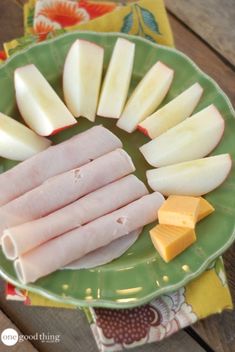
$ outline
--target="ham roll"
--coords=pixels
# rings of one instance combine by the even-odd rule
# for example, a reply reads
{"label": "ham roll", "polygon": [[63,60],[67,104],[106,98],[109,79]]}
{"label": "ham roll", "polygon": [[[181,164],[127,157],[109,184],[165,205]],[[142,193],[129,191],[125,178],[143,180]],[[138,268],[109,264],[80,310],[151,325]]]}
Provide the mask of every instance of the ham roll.
{"label": "ham roll", "polygon": [[67,265],[60,270],[66,269],[75,270],[84,269],[88,269],[92,268],[109,263],[110,262],[124,254],[136,241],[142,231],[142,227],[141,229],[136,230],[127,235],[121,237],[117,239],[105,246],[97,249],[89,253],[83,257]]}
{"label": "ham roll", "polygon": [[52,146],[21,163],[11,169],[0,175],[0,206],[5,204],[43,183],[47,179],[51,177],[86,164],[91,161],[122,146],[121,141],[111,132],[102,126],[95,126],[84,132],[77,135],[66,141],[56,145]]}
{"label": "ham roll", "polygon": [[115,151],[108,153],[81,167],[53,177],[44,182],[43,184],[37,187],[5,205],[0,208],[0,236],[6,228],[7,228],[37,219],[61,208],[75,201],[81,197],[102,187],[131,173],[135,170],[134,164],[128,154],[122,149],[116,149]]}
{"label": "ham roll", "polygon": [[129,175],[103,187],[56,211],[46,216],[30,222],[5,230],[2,239],[2,249],[7,258],[12,260],[21,255],[34,248],[51,239],[91,221],[97,218],[113,211],[149,193],[143,182],[133,175]]}
{"label": "ham roll", "polygon": [[113,241],[126,235],[139,228],[156,220],[158,210],[165,198],[158,192],[154,192],[139,199],[109,214],[103,216],[87,224],[49,241],[19,257],[14,263],[15,270],[20,281],[25,284],[30,282],[34,282],[38,279],[49,274],[99,248],[107,245]]}

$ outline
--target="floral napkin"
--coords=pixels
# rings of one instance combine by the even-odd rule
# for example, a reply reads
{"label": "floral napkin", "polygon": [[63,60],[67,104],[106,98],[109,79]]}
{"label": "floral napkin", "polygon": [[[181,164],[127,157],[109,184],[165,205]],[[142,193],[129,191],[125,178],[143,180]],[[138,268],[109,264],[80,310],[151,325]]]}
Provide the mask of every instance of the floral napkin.
{"label": "floral napkin", "polygon": [[[106,352],[117,351],[142,345],[153,342],[159,341],[167,337],[191,324],[212,314],[220,313],[225,309],[232,309],[233,305],[225,274],[222,258],[218,258],[205,272],[184,287],[175,292],[163,295],[147,304],[135,308],[123,309],[87,308],[83,309],[86,315],[98,347],[100,351]],[[8,284],[6,288],[6,299],[22,301],[26,305],[72,309],[76,309],[77,307],[52,301],[36,294],[18,289]]]}
{"label": "floral napkin", "polygon": [[[147,304],[136,308],[128,309],[120,309],[88,308],[82,309],[85,313],[100,351],[116,351],[158,341],[199,320],[212,314],[219,313],[225,309],[232,309],[233,305],[228,287],[222,258],[218,258],[204,273],[176,292],[163,295]],[[72,30],[92,30],[104,32],[120,32],[134,34],[159,43],[170,46],[174,45],[173,38],[164,5],[163,0],[117,1],[63,0],[29,0],[24,7],[24,23],[26,36],[4,44],[5,54],[9,56],[31,44],[53,37]],[[19,289],[7,283],[6,290],[6,299],[23,301],[26,305],[73,309],[80,308],[74,306],[61,304],[47,299],[36,294]],[[5,58],[4,53],[0,54],[0,60]]]}
{"label": "floral napkin", "polygon": [[[68,0],[29,0],[24,9],[24,23],[26,36],[16,39],[4,44],[4,47],[7,57],[31,44],[59,35],[62,33],[73,30],[90,30],[100,32],[121,32],[140,36],[163,45],[174,46],[173,37],[164,5],[163,0],[150,0],[130,1],[120,0],[112,1]],[[64,24],[69,24],[69,27],[64,27]]]}

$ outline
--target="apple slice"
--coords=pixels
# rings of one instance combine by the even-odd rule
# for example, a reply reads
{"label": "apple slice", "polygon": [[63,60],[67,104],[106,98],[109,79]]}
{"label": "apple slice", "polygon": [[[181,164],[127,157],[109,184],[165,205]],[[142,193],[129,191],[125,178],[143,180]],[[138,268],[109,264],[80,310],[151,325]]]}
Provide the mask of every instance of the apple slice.
{"label": "apple slice", "polygon": [[112,118],[119,118],[123,110],[127,97],[129,89],[133,67],[135,50],[135,44],[127,40],[122,38],[118,38],[116,42],[103,84],[101,92],[97,114],[100,116]]}
{"label": "apple slice", "polygon": [[13,160],[22,161],[47,148],[50,146],[51,142],[47,139],[38,135],[27,127],[12,118],[0,113],[0,156]]}
{"label": "apple slice", "polygon": [[75,117],[82,116],[93,122],[95,120],[97,107],[102,75],[104,53],[104,49],[96,44],[85,40],[78,39],[74,42],[69,51],[65,61],[63,76],[63,90],[66,103],[69,109]]}
{"label": "apple slice", "polygon": [[76,121],[65,105],[38,69],[32,64],[30,64],[16,69],[14,77],[17,104],[23,118],[28,126],[37,133],[42,136],[46,136],[54,134],[63,129],[72,125],[76,124]]}
{"label": "apple slice", "polygon": [[199,83],[195,83],[175,98],[151,115],[138,125],[139,130],[147,135],[152,139],[157,137],[168,130],[184,120],[191,115],[193,111],[198,103],[201,97],[203,90]]}
{"label": "apple slice", "polygon": [[166,95],[169,89],[173,79],[174,71],[161,62],[159,60],[147,73],[137,86],[128,101],[120,118],[117,123],[118,127],[130,133],[134,131],[139,123],[152,113],[160,104]]}
{"label": "apple slice", "polygon": [[224,121],[221,115],[214,105],[211,105],[177,125],[153,140],[140,147],[140,150],[149,164],[156,167],[166,166],[172,164],[185,161],[197,159],[208,155],[216,146],[222,137],[224,130]]}
{"label": "apple slice", "polygon": [[149,186],[155,191],[161,192],[164,196],[174,195],[201,196],[213,190],[222,184],[228,176],[232,166],[232,161],[229,154],[223,154],[219,155],[173,165],[147,171],[147,178]]}

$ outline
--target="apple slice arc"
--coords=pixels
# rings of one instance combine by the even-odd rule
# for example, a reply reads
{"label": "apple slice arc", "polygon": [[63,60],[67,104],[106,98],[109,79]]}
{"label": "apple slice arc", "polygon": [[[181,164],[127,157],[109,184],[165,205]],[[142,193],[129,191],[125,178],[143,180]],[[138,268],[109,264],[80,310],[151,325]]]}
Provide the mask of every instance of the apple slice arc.
{"label": "apple slice arc", "polygon": [[133,67],[135,50],[135,44],[127,40],[122,38],[118,38],[115,45],[110,61],[104,81],[101,92],[97,114],[100,116],[111,118],[119,118],[123,110],[127,97],[129,89]]}
{"label": "apple slice arc", "polygon": [[169,89],[173,79],[174,71],[161,62],[159,61],[155,64],[151,68],[137,86],[127,102],[127,103],[121,116],[117,123],[118,127],[130,133],[134,131],[137,127],[139,123],[152,113],[160,104],[163,100],[167,93]]}
{"label": "apple slice arc", "polygon": [[35,154],[49,147],[52,141],[38,135],[27,127],[10,117],[0,112],[0,156],[13,160],[20,161],[26,160]]}
{"label": "apple slice arc", "polygon": [[42,136],[47,136],[55,133],[69,126],[76,124],[76,120],[69,111],[65,105],[35,65],[31,64],[15,69],[14,79],[17,104],[23,118],[28,126],[37,133]]}
{"label": "apple slice arc", "polygon": [[201,196],[219,187],[226,179],[232,167],[232,161],[229,154],[223,154],[215,156],[209,157],[192,161],[185,162],[173,165],[147,171],[147,180],[150,187],[155,191],[160,191],[164,196],[174,195]]}
{"label": "apple slice arc", "polygon": [[154,113],[148,117],[138,125],[138,129],[148,135],[152,139],[157,137],[168,130],[184,120],[191,115],[193,111],[197,105],[203,93],[203,89],[199,83],[195,83],[172,100]]}
{"label": "apple slice arc", "polygon": [[201,158],[209,154],[214,149],[221,139],[224,131],[224,120],[214,105],[211,105],[202,110],[156,138],[142,146],[140,150],[149,164],[156,167],[160,167],[191,160]]}
{"label": "apple slice arc", "polygon": [[96,44],[85,40],[77,39],[72,45],[67,55],[65,62],[63,74],[63,89],[65,101],[72,114],[76,117],[82,116],[93,122],[95,119],[101,82],[103,66],[104,49]]}

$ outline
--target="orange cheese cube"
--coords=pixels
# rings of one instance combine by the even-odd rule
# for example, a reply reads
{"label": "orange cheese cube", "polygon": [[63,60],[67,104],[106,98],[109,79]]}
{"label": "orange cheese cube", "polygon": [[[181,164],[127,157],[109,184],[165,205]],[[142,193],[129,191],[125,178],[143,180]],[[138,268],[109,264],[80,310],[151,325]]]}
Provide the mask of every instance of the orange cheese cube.
{"label": "orange cheese cube", "polygon": [[197,221],[199,221],[211,214],[215,210],[213,206],[205,199],[201,197],[199,198],[200,200],[199,209]]}
{"label": "orange cheese cube", "polygon": [[200,201],[199,197],[181,196],[172,195],[168,197],[168,198],[159,209],[158,214],[159,223],[161,224],[178,226],[181,227],[185,227],[189,228],[194,229],[198,218],[199,207]]}
{"label": "orange cheese cube", "polygon": [[178,255],[193,243],[196,241],[196,235],[194,230],[189,228],[183,227],[179,227],[159,224],[150,230],[150,236],[154,246],[157,250],[162,258],[163,258],[165,262],[168,262]]}

